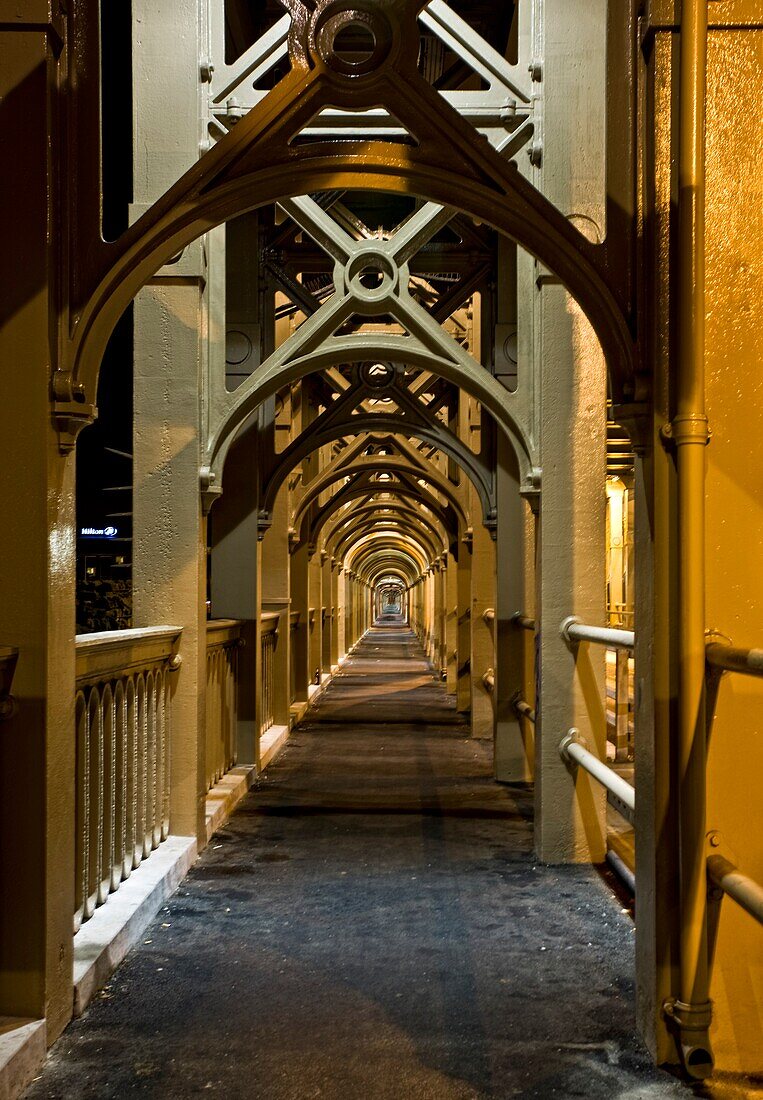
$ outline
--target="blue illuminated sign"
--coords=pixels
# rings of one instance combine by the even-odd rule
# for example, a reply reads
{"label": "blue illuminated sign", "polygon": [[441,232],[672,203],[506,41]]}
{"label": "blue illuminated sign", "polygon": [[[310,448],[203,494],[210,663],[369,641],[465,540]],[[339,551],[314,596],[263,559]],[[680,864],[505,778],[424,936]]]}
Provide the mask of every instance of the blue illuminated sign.
{"label": "blue illuminated sign", "polygon": [[118,536],[118,529],[112,525],[100,528],[96,527],[82,527],[80,530],[80,537],[87,538],[113,539]]}

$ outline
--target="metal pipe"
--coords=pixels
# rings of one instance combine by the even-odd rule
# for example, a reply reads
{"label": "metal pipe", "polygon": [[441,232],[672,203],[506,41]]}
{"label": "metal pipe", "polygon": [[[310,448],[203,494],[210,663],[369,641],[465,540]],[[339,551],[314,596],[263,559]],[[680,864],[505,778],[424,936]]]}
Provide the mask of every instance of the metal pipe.
{"label": "metal pipe", "polygon": [[677,356],[675,414],[666,434],[675,444],[677,485],[678,604],[677,609],[679,679],[677,721],[680,922],[679,996],[666,1002],[665,1010],[677,1027],[680,1050],[686,1074],[701,1080],[712,1074],[713,1060],[709,1034],[712,1012],[710,1001],[707,922],[706,805],[705,548],[705,447],[709,438],[705,406],[705,280],[704,259],[705,155],[704,144],[707,47],[707,0],[684,0],[681,6],[678,171]]}
{"label": "metal pipe", "polygon": [[511,701],[511,706],[518,715],[528,719],[531,723],[535,724],[536,720],[536,712],[526,701],[516,694]]}
{"label": "metal pipe", "polygon": [[560,624],[560,632],[563,639],[569,643],[584,641],[604,645],[611,648],[633,651],[635,643],[635,635],[634,631],[617,628],[608,628],[592,626],[582,623],[576,616],[569,616]]}
{"label": "metal pipe", "polygon": [[763,649],[752,649],[736,648],[722,643],[712,642],[706,645],[705,652],[707,663],[716,668],[726,671],[734,671],[749,675],[763,677]]}
{"label": "metal pipe", "polygon": [[514,625],[523,629],[534,632],[536,629],[536,621],[520,612],[516,612],[511,616],[509,621]]}
{"label": "metal pipe", "polygon": [[588,773],[624,804],[631,814],[635,814],[635,788],[580,743],[578,730],[573,728],[561,740],[559,750],[563,760],[576,762]]}
{"label": "metal pipe", "polygon": [[721,855],[712,855],[707,860],[707,872],[711,881],[756,920],[763,925],[763,887],[750,877],[743,874],[727,859]]}
{"label": "metal pipe", "polygon": [[636,882],[634,874],[617,853],[610,849],[607,852],[606,859],[612,868],[625,884],[631,894],[635,897],[636,891]]}

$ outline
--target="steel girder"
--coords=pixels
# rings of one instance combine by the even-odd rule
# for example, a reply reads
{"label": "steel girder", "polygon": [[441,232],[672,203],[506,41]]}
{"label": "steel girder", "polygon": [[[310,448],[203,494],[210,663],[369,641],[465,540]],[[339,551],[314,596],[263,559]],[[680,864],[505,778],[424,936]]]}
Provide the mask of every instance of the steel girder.
{"label": "steel girder", "polygon": [[[225,455],[237,432],[259,404],[259,384],[271,373],[281,374],[282,384],[314,371],[334,349],[331,362],[395,362],[404,366],[412,362],[411,342],[415,341],[419,364],[448,378],[456,365],[465,377],[492,383],[493,397],[500,399],[504,425],[509,432],[527,488],[532,488],[535,450],[529,389],[521,384],[516,393],[509,393],[456,341],[451,338],[425,308],[410,294],[407,261],[453,217],[454,210],[427,202],[385,240],[357,240],[346,233],[314,199],[304,196],[280,203],[287,213],[334,260],[334,293],[231,395],[218,380],[209,379],[210,434],[207,456],[208,468],[216,486],[220,486]],[[335,335],[353,317],[376,318],[391,315],[408,335],[402,339],[390,336],[397,349],[394,358],[380,353],[380,334],[359,332],[346,337]],[[425,428],[431,427],[417,406],[407,398],[402,386],[389,393]],[[485,514],[488,519],[495,510],[491,463],[485,463]],[[336,419],[346,401],[344,396],[323,416]],[[366,286],[364,278],[369,272],[379,285]],[[352,353],[335,355],[351,341]],[[298,362],[300,370],[291,378],[291,367]],[[493,411],[496,402],[489,401],[486,406]]]}
{"label": "steel girder", "polygon": [[[442,0],[430,0],[421,11],[419,22],[485,83],[483,90],[442,90],[441,95],[449,103],[499,150],[529,139],[533,132],[533,87],[530,72],[529,9],[520,8],[523,26],[519,35],[520,55],[513,66],[464,20]],[[211,9],[210,135],[218,139],[267,95],[254,86],[261,78],[288,59],[288,40],[291,20],[287,14],[231,64],[226,63],[223,0],[214,0]],[[366,139],[399,139],[407,133],[385,108],[373,108],[351,114],[328,106],[303,132],[306,137],[350,137]]]}
{"label": "steel girder", "polygon": [[[53,375],[53,402],[62,448],[72,448],[80,428],[92,420],[101,359],[113,327],[136,293],[160,268],[211,227],[258,206],[292,195],[353,187],[418,194],[441,206],[457,207],[515,240],[561,280],[586,313],[603,347],[616,401],[635,395],[637,353],[628,271],[623,271],[616,248],[590,242],[423,78],[417,69],[418,19],[423,5],[415,0],[358,0],[352,6],[332,0],[317,0],[312,11],[299,0],[284,0],[292,18],[288,38],[291,71],[115,243],[100,240],[97,126],[97,29],[89,3],[76,7],[71,18],[79,55],[89,61],[78,75],[78,110],[72,121],[71,193],[65,198],[70,209],[68,283],[61,306],[63,342]],[[524,476],[532,478],[536,441],[523,433],[518,403],[481,367],[431,348],[433,319],[424,320],[387,286],[384,293],[414,322],[415,332],[403,339],[388,338],[371,347],[361,339],[362,355],[394,362],[412,362],[447,377],[483,403],[518,447]],[[224,409],[209,401],[209,451],[203,464],[202,485],[208,487],[219,472],[226,432],[285,383],[321,366],[357,360],[358,340],[329,336],[321,357],[300,355],[253,375],[245,395],[233,395]],[[415,139],[411,144],[376,141],[293,141],[327,107],[356,113],[383,108]],[[370,27],[377,45],[367,62],[349,67],[332,46],[342,27],[360,19]]]}

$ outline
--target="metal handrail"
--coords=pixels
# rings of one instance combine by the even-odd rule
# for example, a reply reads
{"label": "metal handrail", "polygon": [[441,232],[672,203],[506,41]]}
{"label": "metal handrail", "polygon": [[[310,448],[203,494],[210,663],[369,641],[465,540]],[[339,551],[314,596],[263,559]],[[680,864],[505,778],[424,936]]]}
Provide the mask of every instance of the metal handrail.
{"label": "metal handrail", "polygon": [[536,621],[520,612],[516,612],[511,616],[509,621],[514,625],[523,629],[534,632],[536,629]]}
{"label": "metal handrail", "polygon": [[522,698],[516,694],[511,701],[511,705],[517,715],[524,717],[535,725],[536,719],[536,711]]}
{"label": "metal handrail", "polygon": [[560,624],[560,632],[563,639],[569,643],[582,641],[605,645],[610,648],[618,648],[633,651],[635,643],[635,635],[634,631],[615,628],[607,628],[592,626],[583,623],[575,616],[569,616]]}
{"label": "metal handrail", "polygon": [[763,677],[763,649],[734,647],[720,642],[713,641],[706,644],[706,659],[708,664],[723,671],[732,671],[754,676]]}
{"label": "metal handrail", "polygon": [[560,754],[565,761],[572,761],[576,763],[615,796],[627,811],[623,816],[632,823],[635,812],[635,788],[585,747],[579,739],[580,735],[577,729],[573,728],[562,738],[559,747]]}
{"label": "metal handrail", "polygon": [[763,887],[754,880],[744,874],[722,855],[718,854],[709,856],[707,861],[708,875],[712,882],[757,921],[763,925]]}

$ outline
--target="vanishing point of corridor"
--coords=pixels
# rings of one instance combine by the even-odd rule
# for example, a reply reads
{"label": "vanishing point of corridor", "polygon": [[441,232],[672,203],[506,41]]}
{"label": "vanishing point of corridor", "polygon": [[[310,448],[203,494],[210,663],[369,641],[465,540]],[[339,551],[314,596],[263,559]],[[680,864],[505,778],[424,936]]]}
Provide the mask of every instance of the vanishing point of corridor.
{"label": "vanishing point of corridor", "polygon": [[323,697],[200,860],[102,993],[54,1046],[44,1071],[26,1094],[28,1098],[152,1096],[166,1100],[203,1094],[270,1100],[405,1098],[448,1100],[489,1097],[662,1097],[683,1094],[679,1085],[651,1066],[633,1028],[633,925],[629,914],[592,867],[541,867],[532,859],[532,795],[521,786],[502,786],[492,779],[492,742],[473,740],[408,627],[392,621],[367,632]]}

